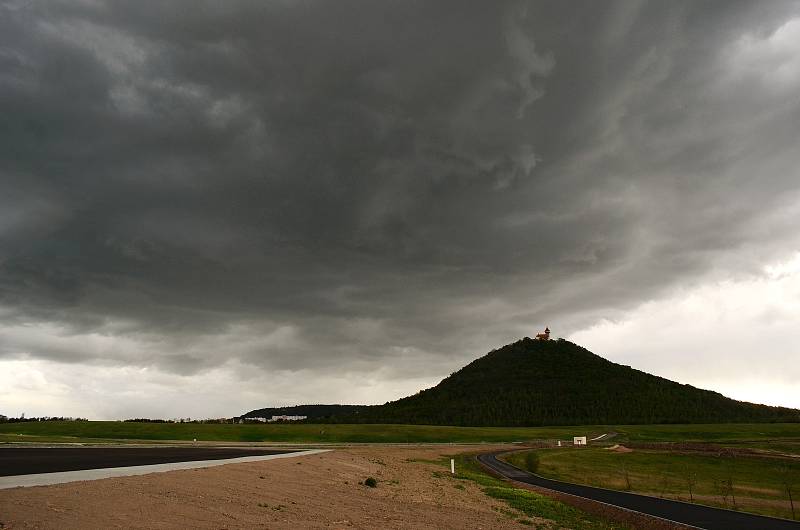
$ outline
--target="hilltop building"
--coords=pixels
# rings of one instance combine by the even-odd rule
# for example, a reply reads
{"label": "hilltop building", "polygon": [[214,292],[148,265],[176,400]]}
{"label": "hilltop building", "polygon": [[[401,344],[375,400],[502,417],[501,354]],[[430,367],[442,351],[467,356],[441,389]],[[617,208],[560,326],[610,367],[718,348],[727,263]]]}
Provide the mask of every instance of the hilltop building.
{"label": "hilltop building", "polygon": [[538,340],[549,340],[550,338],[550,332],[549,327],[546,327],[543,333],[538,333],[535,338]]}

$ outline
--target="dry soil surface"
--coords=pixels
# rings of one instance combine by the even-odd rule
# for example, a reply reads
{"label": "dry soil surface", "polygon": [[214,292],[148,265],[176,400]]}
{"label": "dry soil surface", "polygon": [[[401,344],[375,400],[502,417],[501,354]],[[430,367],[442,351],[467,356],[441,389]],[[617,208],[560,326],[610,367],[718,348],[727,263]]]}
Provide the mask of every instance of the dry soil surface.
{"label": "dry soil surface", "polygon": [[[424,529],[463,528],[484,529],[531,528],[517,522],[522,516],[513,514],[507,505],[486,496],[475,483],[449,477],[442,466],[419,461],[479,449],[449,446],[406,448],[372,446],[340,449],[327,453],[286,459],[226,465],[212,468],[178,471],[48,486],[0,490],[0,529],[44,528],[75,529],[145,528],[150,529],[179,528],[229,529],[250,528],[369,528]],[[379,480],[376,489],[360,485],[369,475]]]}

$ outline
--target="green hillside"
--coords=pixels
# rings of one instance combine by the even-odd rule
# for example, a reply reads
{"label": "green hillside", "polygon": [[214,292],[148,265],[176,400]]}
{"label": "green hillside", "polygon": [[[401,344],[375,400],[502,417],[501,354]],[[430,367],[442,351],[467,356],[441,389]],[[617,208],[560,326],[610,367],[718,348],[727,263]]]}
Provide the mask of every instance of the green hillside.
{"label": "green hillside", "polygon": [[482,356],[445,379],[436,386],[405,398],[379,406],[365,408],[346,420],[361,422],[477,426],[529,426],[552,425],[762,422],[800,422],[800,411],[736,401],[717,393],[678,383],[608,361],[577,345],[565,340],[543,341],[526,338]]}
{"label": "green hillside", "polygon": [[313,405],[302,405],[279,407],[272,407],[257,409],[248,412],[241,416],[240,419],[257,418],[269,418],[282,415],[293,416],[306,416],[309,422],[318,421],[326,422],[338,417],[358,414],[369,406],[363,405],[343,405],[337,404],[329,405],[315,404]]}

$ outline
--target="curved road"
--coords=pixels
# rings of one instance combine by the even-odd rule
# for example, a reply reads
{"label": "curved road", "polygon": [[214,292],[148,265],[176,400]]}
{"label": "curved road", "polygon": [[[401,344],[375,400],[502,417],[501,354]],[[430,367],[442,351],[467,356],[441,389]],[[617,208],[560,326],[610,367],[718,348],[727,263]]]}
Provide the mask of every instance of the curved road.
{"label": "curved road", "polygon": [[647,496],[568,483],[544,478],[519,469],[497,459],[498,452],[478,455],[479,462],[491,470],[509,479],[597,501],[707,530],[800,530],[800,523],[787,520],[768,517]]}

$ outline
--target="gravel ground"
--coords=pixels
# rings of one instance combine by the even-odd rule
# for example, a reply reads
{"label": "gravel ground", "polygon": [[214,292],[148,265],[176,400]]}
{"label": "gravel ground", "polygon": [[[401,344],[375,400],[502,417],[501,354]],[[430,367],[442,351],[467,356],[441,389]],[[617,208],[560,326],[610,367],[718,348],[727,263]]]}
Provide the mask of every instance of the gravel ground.
{"label": "gravel ground", "polygon": [[[153,529],[176,528],[230,529],[239,528],[337,528],[424,529],[465,528],[480,529],[531,528],[516,522],[522,517],[511,514],[508,506],[484,495],[475,483],[450,479],[441,466],[420,461],[445,455],[487,448],[445,446],[404,448],[374,446],[340,449],[329,453],[279,460],[226,465],[213,468],[169,472],[58,485],[0,490],[0,529],[43,528],[142,528]],[[371,476],[378,480],[378,486],[372,489],[358,483]]]}

